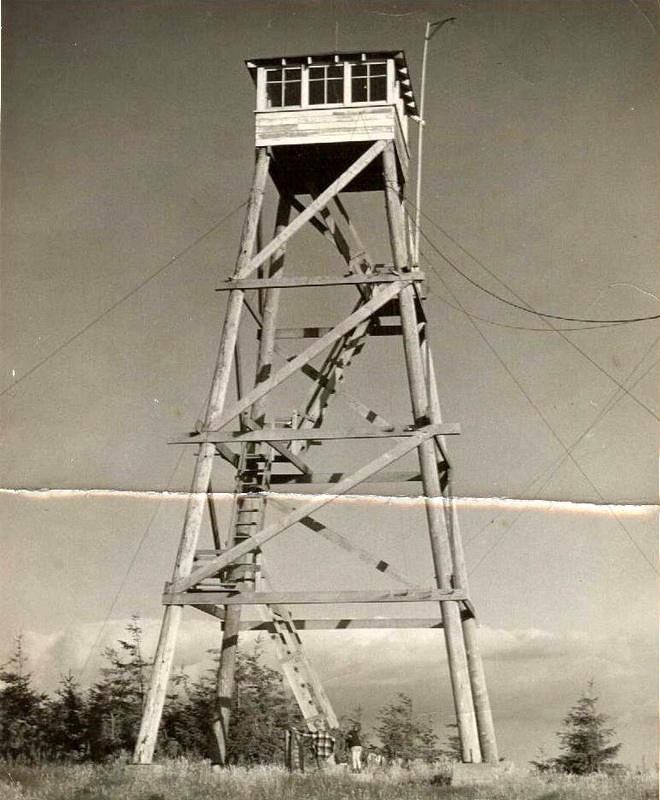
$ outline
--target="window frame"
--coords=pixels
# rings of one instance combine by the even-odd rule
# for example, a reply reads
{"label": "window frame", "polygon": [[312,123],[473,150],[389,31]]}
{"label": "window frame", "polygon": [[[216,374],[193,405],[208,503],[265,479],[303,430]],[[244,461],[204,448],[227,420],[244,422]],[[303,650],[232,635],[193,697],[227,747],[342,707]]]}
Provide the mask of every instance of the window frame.
{"label": "window frame", "polygon": [[[304,65],[283,65],[276,67],[267,67],[263,68],[263,97],[265,110],[278,110],[303,107],[304,95]],[[287,81],[286,76],[286,70],[300,70],[300,104],[287,104],[284,102],[286,98],[286,83],[294,84],[299,82],[295,79]],[[280,72],[280,80],[273,81],[271,85],[277,85],[281,86],[280,93],[281,104],[268,106],[269,96],[268,89],[269,85],[268,76],[269,72]]]}
{"label": "window frame", "polygon": [[[383,61],[374,61],[366,60],[358,62],[346,62],[349,68],[350,100],[350,104],[369,105],[388,104],[392,104],[392,85],[391,85],[389,64],[391,59]],[[368,99],[370,92],[370,81],[371,77],[369,67],[372,66],[382,66],[384,69],[384,75],[372,76],[375,77],[384,77],[385,81],[385,99],[381,100],[372,100]],[[354,79],[353,70],[357,66],[368,68],[366,77],[367,82],[367,100],[353,100],[353,83]]]}
{"label": "window frame", "polygon": [[[257,111],[276,111],[311,109],[336,108],[346,106],[360,106],[397,105],[394,63],[391,59],[373,60],[360,60],[316,63],[287,64],[259,67],[257,74]],[[353,100],[353,68],[360,65],[384,65],[386,87],[385,100]],[[327,96],[328,77],[327,79],[327,67],[341,67],[343,71],[342,101],[329,103],[309,103],[309,90],[310,84],[309,69],[316,67],[326,67],[324,81],[324,96]],[[300,104],[268,106],[268,72],[280,71],[283,79],[276,82],[282,86],[281,96],[284,101],[284,70],[292,68],[300,69],[301,81]],[[367,75],[367,81],[372,76]]]}
{"label": "window frame", "polygon": [[[305,66],[307,89],[307,107],[317,108],[330,107],[336,107],[345,105],[346,89],[346,62],[333,63],[316,64],[312,63]],[[311,103],[309,98],[310,94],[309,90],[312,82],[316,82],[315,79],[310,78],[310,69],[320,68],[324,70],[324,77],[322,81],[324,89],[324,96],[327,96],[329,83],[330,80],[341,82],[341,88],[342,100],[333,102]],[[329,79],[327,72],[328,68],[341,68],[342,73],[340,78]]]}

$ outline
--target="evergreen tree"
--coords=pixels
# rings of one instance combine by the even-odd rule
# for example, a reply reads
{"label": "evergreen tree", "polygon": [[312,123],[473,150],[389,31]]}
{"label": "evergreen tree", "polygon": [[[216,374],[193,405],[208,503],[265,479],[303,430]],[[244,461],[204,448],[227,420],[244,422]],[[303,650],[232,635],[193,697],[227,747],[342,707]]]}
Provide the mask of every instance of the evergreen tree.
{"label": "evergreen tree", "polygon": [[604,727],[608,717],[595,711],[598,698],[594,695],[593,681],[590,681],[587,689],[564,719],[564,730],[557,734],[560,740],[560,748],[563,752],[555,761],[556,767],[565,772],[576,774],[588,774],[602,771],[616,757],[621,745],[609,745],[614,729]]}
{"label": "evergreen tree", "polygon": [[15,651],[11,658],[0,667],[0,757],[4,759],[31,762],[40,760],[45,756],[47,749],[46,733],[47,711],[47,699],[45,695],[35,691],[32,686],[30,673],[26,672],[26,663],[22,635],[18,635],[15,640]]}
{"label": "evergreen tree", "polygon": [[60,684],[56,692],[56,698],[49,703],[48,710],[47,736],[49,757],[58,760],[80,760],[85,756],[87,748],[86,708],[85,699],[79,685],[70,671],[68,675],[62,677]]}
{"label": "evergreen tree", "polygon": [[[302,724],[301,715],[292,699],[284,691],[281,674],[262,663],[259,648],[250,653],[238,652],[235,677],[236,689],[232,700],[231,719],[228,740],[227,758],[229,763],[238,764],[268,763],[281,760],[283,756],[284,730]],[[214,754],[212,726],[215,703],[215,669],[211,669],[195,681],[182,674],[175,679],[176,691],[166,706],[163,719],[164,747],[168,752],[207,757]]]}
{"label": "evergreen tree", "polygon": [[417,742],[417,758],[421,758],[428,763],[432,763],[440,756],[441,752],[438,743],[438,737],[434,731],[431,717],[421,718],[417,723],[418,727]]}
{"label": "evergreen tree", "polygon": [[229,732],[228,757],[230,763],[251,764],[280,761],[283,756],[284,730],[302,724],[302,718],[297,706],[290,696],[285,693],[281,673],[262,663],[258,645],[252,653],[239,654],[236,672],[236,690],[232,703],[232,712]]}
{"label": "evergreen tree", "polygon": [[159,748],[169,755],[185,755],[191,757],[208,757],[212,750],[212,715],[214,691],[214,680],[210,670],[197,680],[193,680],[183,671],[173,679],[174,691],[169,697],[164,709],[159,742]]}
{"label": "evergreen tree", "polygon": [[381,740],[385,754],[390,759],[402,759],[406,762],[416,758],[421,758],[432,761],[438,756],[437,737],[433,731],[431,721],[415,719],[411,697],[399,692],[397,701],[382,708],[377,715],[378,725],[375,730]]}
{"label": "evergreen tree", "polygon": [[107,648],[103,653],[109,665],[101,670],[103,678],[89,692],[87,707],[87,729],[89,752],[92,759],[98,761],[127,752],[132,752],[137,738],[145,695],[146,674],[150,666],[143,658],[141,650],[142,633],[138,619],[134,616],[127,628],[128,640],[119,640],[119,649]]}

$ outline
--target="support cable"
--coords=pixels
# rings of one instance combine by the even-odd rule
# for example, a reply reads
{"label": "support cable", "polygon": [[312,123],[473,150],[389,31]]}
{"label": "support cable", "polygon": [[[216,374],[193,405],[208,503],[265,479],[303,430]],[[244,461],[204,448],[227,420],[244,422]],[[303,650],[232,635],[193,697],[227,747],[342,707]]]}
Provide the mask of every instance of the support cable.
{"label": "support cable", "polygon": [[[627,324],[660,319],[660,314],[631,318],[605,319],[571,317],[539,311],[533,308],[529,304],[523,305],[513,302],[490,290],[473,279],[444,254],[420,228],[420,234],[436,253],[455,271],[467,281],[483,292],[495,299],[509,306],[530,314],[549,319],[554,319],[562,321],[587,323],[592,324]],[[458,247],[523,303],[527,302],[510,287],[450,235],[426,214],[422,213],[423,217],[437,228]]]}
{"label": "support cable", "polygon": [[[546,479],[537,487],[539,491],[545,487],[567,458],[567,454],[563,453],[541,471],[520,493],[516,499],[524,499],[524,495],[530,494],[531,487]],[[614,409],[626,394],[617,389],[592,422],[574,442],[570,445],[569,450],[573,451],[604,416]],[[478,532],[469,537],[466,541],[475,541],[483,532],[506,512],[501,510]],[[632,384],[631,388],[637,385],[660,361],[658,356],[650,365]],[[629,374],[627,380],[629,380],[647,356],[651,348],[649,348]]]}
{"label": "support cable", "polygon": [[165,488],[157,502],[127,566],[123,576],[115,593],[95,639],[78,674],[78,682],[80,682],[85,671],[104,634],[111,615],[123,591],[132,570],[151,530],[162,504],[164,494],[168,491],[185,453],[183,448],[177,459],[174,467],[166,483]]}
{"label": "support cable", "polygon": [[143,288],[176,262],[188,253],[247,204],[246,200],[214,224],[192,242],[181,250],[150,275],[93,319],[82,327],[79,331],[59,345],[54,350],[17,379],[13,381],[11,385],[0,391],[0,397],[5,395],[33,374],[45,364],[88,331],[113,311]]}
{"label": "support cable", "polygon": [[[435,297],[444,304],[472,319],[478,320],[493,326],[502,328],[532,332],[536,332],[547,333],[584,331],[616,327],[627,324],[619,322],[595,324],[591,325],[583,325],[579,327],[558,328],[550,327],[535,327],[514,325],[497,321],[483,317],[451,303],[450,301],[436,293]],[[426,266],[436,273],[436,269],[424,251],[420,248],[420,256],[424,259]]]}
{"label": "support cable", "polygon": [[[526,486],[521,495],[528,494],[532,486],[536,484],[547,474],[546,478],[538,487],[539,491],[546,487],[569,456],[568,452],[561,455],[552,464],[545,468],[541,474]],[[593,429],[600,419],[612,410],[625,395],[619,391],[614,395],[589,426],[568,449],[572,452],[589,432]],[[519,511],[513,520],[492,545],[481,557],[471,569],[470,574],[474,573],[483,562],[511,531],[523,512]],[[632,543],[656,575],[657,569],[615,514],[611,511],[615,519],[620,525]],[[466,541],[474,541],[491,525],[506,512],[502,511],[491,519],[481,530]],[[660,359],[656,359],[633,383],[632,388],[644,378],[657,364]],[[649,353],[649,348],[631,372],[629,376],[630,378]]]}
{"label": "support cable", "polygon": [[[485,335],[475,321],[469,320],[484,342],[541,419],[549,431],[564,451],[564,456],[570,459],[599,498],[603,504],[608,505],[614,519],[637,549],[654,572],[657,574],[657,570],[627,529],[611,508],[611,506],[605,499],[572,454],[572,448],[566,446],[539,408],[534,402]],[[438,275],[444,286],[460,307],[462,305],[456,295]],[[497,546],[509,529],[504,533],[488,552],[487,555]],[[656,340],[642,358],[642,361],[658,341]],[[629,394],[628,390],[616,382],[620,389]],[[640,361],[633,370],[633,373],[639,365]],[[485,555],[478,563],[484,561]]]}
{"label": "support cable", "polygon": [[[549,328],[560,335],[570,346],[578,352],[591,364],[607,377],[618,387],[628,393],[624,386],[587,353],[570,339],[559,329],[555,327],[546,319],[544,319]],[[522,302],[526,302],[517,293],[496,275],[467,251],[464,251],[469,255],[493,277]],[[632,394],[628,394],[634,402],[650,414],[655,420],[660,420],[660,417],[648,406]],[[442,258],[449,263],[449,261],[426,235],[422,233],[423,237]],[[430,264],[431,268],[441,281],[442,281],[439,271],[435,268],[433,264]],[[466,312],[461,303],[459,303],[460,309],[470,319],[470,315]],[[624,321],[612,322],[606,324],[628,324]],[[458,302],[455,294],[449,290],[453,297]],[[530,308],[529,312],[537,313]],[[443,285],[448,288],[444,281]]]}

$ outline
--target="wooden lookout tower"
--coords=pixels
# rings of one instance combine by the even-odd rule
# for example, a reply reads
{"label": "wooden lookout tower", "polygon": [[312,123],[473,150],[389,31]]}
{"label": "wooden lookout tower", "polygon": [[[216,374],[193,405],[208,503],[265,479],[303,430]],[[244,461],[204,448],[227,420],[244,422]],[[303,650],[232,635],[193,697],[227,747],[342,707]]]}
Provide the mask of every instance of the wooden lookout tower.
{"label": "wooden lookout tower", "polygon": [[[219,291],[227,293],[224,325],[205,415],[195,430],[172,440],[195,447],[196,464],[174,571],[163,596],[164,616],[135,755],[136,764],[151,763],[184,606],[191,606],[218,619],[222,634],[214,725],[218,763],[225,763],[238,637],[243,630],[268,631],[310,731],[338,726],[332,707],[302,646],[300,630],[411,627],[443,629],[463,762],[497,761],[496,744],[458,526],[451,495],[452,477],[446,438],[459,433],[459,425],[442,421],[424,309],[423,275],[413,258],[405,196],[410,160],[408,128],[417,111],[406,60],[401,50],[255,59],[246,63],[256,87],[254,176],[235,271]],[[397,482],[420,483],[424,513],[401,527],[400,536],[423,535],[434,583],[422,586],[363,545],[356,524],[337,531],[322,516],[348,493],[365,483],[375,487]],[[316,542],[331,542],[388,586],[381,588],[275,589],[267,584],[262,548],[276,536],[282,544],[293,527]],[[400,392],[408,419],[387,420],[379,406],[347,391],[345,378],[370,359],[370,347],[388,348],[389,393]],[[359,234],[361,213],[348,213],[348,192],[353,207],[382,192],[381,241],[391,255],[389,264],[376,263]],[[303,228],[328,243],[338,262],[333,271],[306,260],[298,269],[284,266],[288,243]],[[222,462],[233,475],[233,505],[229,524],[220,523],[212,487],[212,472]],[[383,610],[384,604],[432,603],[436,617],[406,618],[335,612],[342,606]],[[265,244],[260,232],[269,175],[277,197],[273,237]],[[317,316],[296,328],[281,325],[287,302],[299,315],[307,309]],[[414,464],[406,473],[389,469],[407,459]],[[337,420],[336,402],[349,413]],[[291,552],[289,561],[295,570],[298,553]],[[246,376],[246,363],[254,367],[253,377]],[[252,355],[240,354],[252,342]],[[258,620],[244,609],[259,610]],[[350,518],[350,504],[340,512]]]}

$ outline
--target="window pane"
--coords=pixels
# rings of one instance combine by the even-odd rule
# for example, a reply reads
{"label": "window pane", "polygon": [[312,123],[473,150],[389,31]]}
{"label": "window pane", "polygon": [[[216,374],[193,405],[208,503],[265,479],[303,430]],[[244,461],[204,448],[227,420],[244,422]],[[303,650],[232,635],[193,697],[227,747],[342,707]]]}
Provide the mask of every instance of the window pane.
{"label": "window pane", "polygon": [[300,105],[301,101],[301,83],[299,78],[297,81],[287,81],[284,85],[284,106]]}
{"label": "window pane", "polygon": [[325,84],[324,80],[312,80],[310,76],[309,87],[309,103],[313,105],[321,104],[325,103]]}
{"label": "window pane", "polygon": [[352,73],[353,77],[363,76],[367,76],[367,64],[354,64],[352,67]]}
{"label": "window pane", "polygon": [[328,66],[327,74],[330,80],[335,79],[343,79],[343,71],[344,73],[343,65],[335,65],[333,66]]}
{"label": "window pane", "polygon": [[353,77],[352,84],[352,96],[351,98],[353,102],[365,102],[368,100],[367,87],[367,78],[359,78]]}
{"label": "window pane", "polygon": [[387,82],[386,77],[382,77],[372,77],[370,80],[370,101],[381,101],[387,99]]}
{"label": "window pane", "polygon": [[267,107],[280,107],[282,104],[282,84],[277,84],[271,83],[267,85]]}
{"label": "window pane", "polygon": [[325,66],[309,66],[309,75],[310,81],[315,80],[324,79],[325,75]]}
{"label": "window pane", "polygon": [[[327,103],[343,103],[343,78],[340,79],[332,79],[328,81],[327,90]],[[310,93],[311,91],[311,83],[310,85]]]}
{"label": "window pane", "polygon": [[270,69],[266,71],[266,85],[267,107],[282,107],[282,69]]}
{"label": "window pane", "polygon": [[370,69],[370,75],[375,76],[386,76],[387,72],[386,63],[373,63],[369,65]]}

